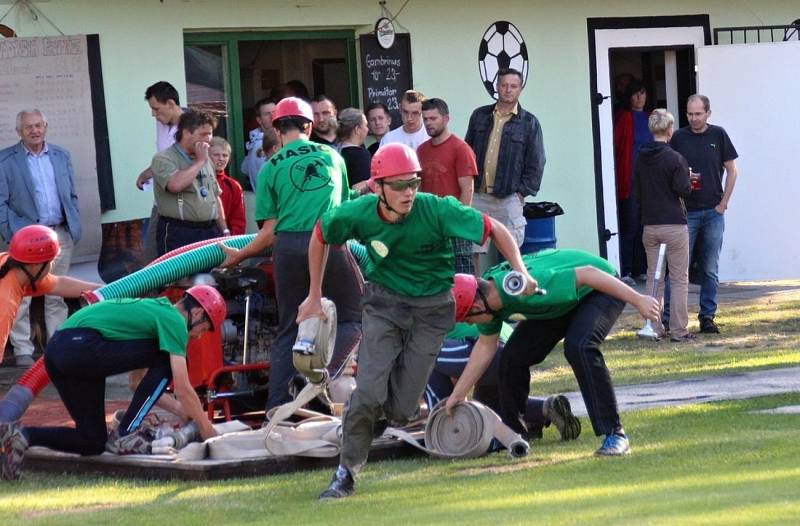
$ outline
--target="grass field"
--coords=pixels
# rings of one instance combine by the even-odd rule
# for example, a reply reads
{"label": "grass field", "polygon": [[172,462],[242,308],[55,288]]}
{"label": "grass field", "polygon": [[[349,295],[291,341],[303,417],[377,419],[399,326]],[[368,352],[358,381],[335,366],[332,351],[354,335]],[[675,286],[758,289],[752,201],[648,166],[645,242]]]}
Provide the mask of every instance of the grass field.
{"label": "grass field", "polygon": [[[601,440],[591,435],[589,423],[583,418],[584,433],[576,442],[560,443],[554,429],[546,430],[544,439],[534,442],[529,458],[514,461],[501,453],[475,460],[447,461],[426,458],[369,464],[359,481],[356,495],[346,501],[319,503],[315,497],[329,482],[330,470],[258,478],[205,483],[124,481],[77,475],[51,476],[27,472],[18,484],[0,484],[0,525],[76,524],[209,525],[248,524],[388,524],[392,525],[457,524],[706,524],[711,525],[796,524],[800,515],[800,439],[800,415],[759,414],[752,411],[800,403],[800,393],[746,400],[682,406],[627,413],[624,418],[634,454],[622,459],[600,459],[591,455]],[[719,319],[725,334],[690,344],[649,343],[636,340],[633,333],[641,321],[627,314],[603,349],[617,385],[800,365],[800,302],[795,299],[758,304],[746,303],[726,307]],[[554,351],[533,379],[534,392],[547,393],[577,389],[562,352]]]}
{"label": "grass field", "polygon": [[797,439],[800,416],[753,414],[753,410],[800,403],[800,394],[644,411],[625,415],[634,453],[625,459],[599,459],[591,455],[599,440],[586,434],[575,442],[561,443],[550,429],[543,440],[535,442],[528,459],[514,461],[502,452],[468,462],[420,459],[369,464],[359,482],[356,496],[343,501],[318,503],[315,498],[328,482],[330,470],[251,479],[204,483],[173,483],[112,480],[87,477],[26,474],[22,483],[0,486],[0,524],[71,524],[82,525],[105,524],[331,524],[628,524],[792,524],[800,514],[797,489],[800,485],[800,443]]}

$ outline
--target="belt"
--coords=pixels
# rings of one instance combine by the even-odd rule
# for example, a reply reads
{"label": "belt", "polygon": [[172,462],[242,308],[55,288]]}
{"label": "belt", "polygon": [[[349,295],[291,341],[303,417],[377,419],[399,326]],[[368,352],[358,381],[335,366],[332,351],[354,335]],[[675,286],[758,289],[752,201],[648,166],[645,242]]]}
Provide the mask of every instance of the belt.
{"label": "belt", "polygon": [[207,229],[216,226],[216,220],[202,221],[190,221],[173,218],[161,215],[163,216],[159,217],[167,223],[187,228],[202,229]]}

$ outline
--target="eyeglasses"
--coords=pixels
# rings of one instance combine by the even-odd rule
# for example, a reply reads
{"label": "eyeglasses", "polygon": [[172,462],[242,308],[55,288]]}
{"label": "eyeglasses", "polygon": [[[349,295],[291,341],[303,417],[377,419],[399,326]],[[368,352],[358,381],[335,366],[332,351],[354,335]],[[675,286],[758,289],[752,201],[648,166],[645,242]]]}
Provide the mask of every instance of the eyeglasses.
{"label": "eyeglasses", "polygon": [[381,181],[381,184],[388,185],[392,190],[400,192],[410,188],[410,189],[417,190],[421,183],[421,178],[415,176],[415,178],[404,180],[390,181]]}

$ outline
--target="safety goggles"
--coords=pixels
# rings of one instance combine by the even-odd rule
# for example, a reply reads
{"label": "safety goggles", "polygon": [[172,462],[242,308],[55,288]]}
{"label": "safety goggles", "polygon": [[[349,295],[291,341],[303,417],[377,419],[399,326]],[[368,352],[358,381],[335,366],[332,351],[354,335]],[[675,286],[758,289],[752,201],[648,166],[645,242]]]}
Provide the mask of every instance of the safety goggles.
{"label": "safety goggles", "polygon": [[421,183],[421,178],[417,177],[413,177],[415,178],[405,180],[387,181],[381,181],[381,184],[389,186],[393,190],[399,192],[405,191],[407,189],[417,190]]}

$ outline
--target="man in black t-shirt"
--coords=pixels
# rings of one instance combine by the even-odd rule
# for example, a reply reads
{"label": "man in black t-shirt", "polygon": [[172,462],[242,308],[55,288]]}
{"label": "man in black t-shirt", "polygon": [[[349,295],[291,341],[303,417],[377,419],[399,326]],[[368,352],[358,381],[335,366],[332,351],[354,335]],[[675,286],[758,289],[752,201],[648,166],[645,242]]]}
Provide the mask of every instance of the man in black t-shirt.
{"label": "man in black t-shirt", "polygon": [[[716,297],[718,285],[718,263],[724,231],[724,215],[729,203],[737,177],[735,159],[739,156],[724,128],[707,123],[711,113],[709,98],[696,93],[687,99],[687,115],[689,126],[679,129],[672,137],[670,146],[687,160],[693,185],[693,192],[685,199],[690,239],[690,254],[697,256],[700,271],[701,283],[699,319],[701,333],[719,333],[719,329],[714,320],[717,308]],[[693,249],[699,241],[698,252]],[[723,172],[727,173],[723,185]],[[665,304],[665,313],[670,311]],[[665,292],[665,303],[669,295]]]}

